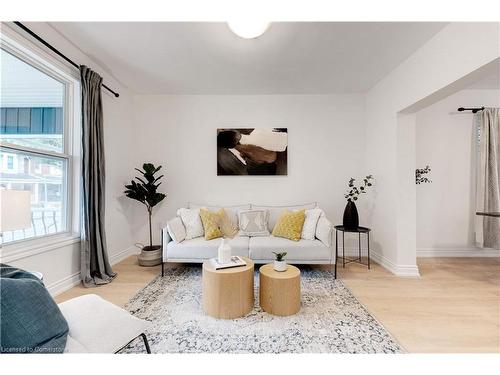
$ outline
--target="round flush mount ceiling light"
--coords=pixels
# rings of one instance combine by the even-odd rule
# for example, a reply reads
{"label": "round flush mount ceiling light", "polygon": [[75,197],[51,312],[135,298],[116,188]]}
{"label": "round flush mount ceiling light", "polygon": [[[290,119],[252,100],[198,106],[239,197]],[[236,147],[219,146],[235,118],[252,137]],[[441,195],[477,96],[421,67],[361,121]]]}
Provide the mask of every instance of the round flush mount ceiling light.
{"label": "round flush mount ceiling light", "polygon": [[263,22],[248,20],[239,20],[237,21],[231,21],[227,22],[229,28],[237,35],[242,38],[249,39],[253,39],[258,37],[262,35],[268,28],[270,24],[269,22]]}

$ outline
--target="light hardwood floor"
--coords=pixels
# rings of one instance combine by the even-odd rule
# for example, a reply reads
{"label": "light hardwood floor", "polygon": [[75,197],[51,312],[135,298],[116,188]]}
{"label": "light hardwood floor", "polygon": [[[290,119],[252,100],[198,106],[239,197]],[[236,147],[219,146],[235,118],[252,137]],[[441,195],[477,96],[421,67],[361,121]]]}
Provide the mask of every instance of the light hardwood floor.
{"label": "light hardwood floor", "polygon": [[[372,314],[401,344],[409,352],[491,352],[500,353],[500,258],[422,258],[418,261],[421,278],[399,278],[375,263],[369,272],[365,267],[355,264],[348,264],[345,269],[339,268],[339,276],[358,299]],[[105,286],[89,289],[77,286],[57,296],[55,301],[60,302],[83,294],[94,293],[118,305],[123,305],[144,286],[158,275],[160,267],[139,267],[135,257],[129,257],[113,267],[118,274],[115,281]]]}
{"label": "light hardwood floor", "polygon": [[397,277],[377,264],[369,271],[351,263],[348,269],[340,271],[340,277],[358,299],[396,338],[409,352],[500,352],[500,260],[493,258],[420,258],[418,262],[421,278],[405,278]]}

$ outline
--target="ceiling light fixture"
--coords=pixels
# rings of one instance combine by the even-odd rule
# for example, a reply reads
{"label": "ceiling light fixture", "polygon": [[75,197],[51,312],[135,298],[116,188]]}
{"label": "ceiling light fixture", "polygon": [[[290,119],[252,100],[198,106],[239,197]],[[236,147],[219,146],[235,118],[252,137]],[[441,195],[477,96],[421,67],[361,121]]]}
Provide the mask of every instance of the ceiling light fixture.
{"label": "ceiling light fixture", "polygon": [[237,35],[242,38],[249,39],[253,39],[258,37],[262,35],[268,28],[270,24],[269,22],[263,22],[244,20],[240,20],[238,21],[231,21],[227,22],[229,28]]}

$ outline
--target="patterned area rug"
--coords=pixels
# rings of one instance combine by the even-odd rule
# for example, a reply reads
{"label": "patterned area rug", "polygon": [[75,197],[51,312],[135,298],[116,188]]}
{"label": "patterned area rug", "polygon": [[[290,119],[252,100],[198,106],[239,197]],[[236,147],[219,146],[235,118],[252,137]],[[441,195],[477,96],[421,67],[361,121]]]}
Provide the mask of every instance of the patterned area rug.
{"label": "patterned area rug", "polygon": [[[404,351],[395,340],[370,314],[357,300],[340,280],[334,280],[332,272],[307,268],[301,269],[302,307],[298,314],[287,317],[273,316],[263,311],[258,304],[258,272],[255,273],[255,306],[252,312],[245,317],[233,320],[215,319],[205,314],[202,308],[201,267],[186,266],[167,270],[165,276],[156,278],[129,301],[125,308],[137,317],[151,321],[154,326],[146,333],[153,353],[328,353],[400,353]],[[127,353],[145,353],[142,340],[137,339],[122,352]]]}

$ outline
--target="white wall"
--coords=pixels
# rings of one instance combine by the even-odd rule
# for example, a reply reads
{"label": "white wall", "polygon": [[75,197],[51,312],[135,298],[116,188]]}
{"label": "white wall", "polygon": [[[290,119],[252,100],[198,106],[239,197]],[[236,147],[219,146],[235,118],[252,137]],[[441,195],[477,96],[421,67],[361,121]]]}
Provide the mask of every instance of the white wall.
{"label": "white wall", "polygon": [[[326,211],[333,222],[340,224],[345,203],[343,196],[349,177],[361,178],[367,172],[363,169],[364,157],[364,100],[362,95],[264,96],[135,96],[134,101],[134,122],[137,126],[137,141],[134,146],[137,166],[147,161],[163,165],[166,178],[162,187],[168,196],[155,215],[155,232],[157,239],[158,227],[175,214],[176,210],[190,201],[205,204],[229,204],[246,203],[267,204],[318,202]],[[288,176],[217,176],[216,161],[216,129],[222,127],[287,127],[289,140],[288,147]],[[143,225],[141,240],[146,240],[146,215],[143,211],[138,221]],[[360,207],[361,222],[369,214]]]}
{"label": "white wall", "polygon": [[[229,203],[250,202],[261,203],[318,201],[335,223],[340,222],[344,205],[343,193],[347,179],[371,173],[376,177],[374,189],[360,205],[361,223],[373,227],[372,246],[377,260],[398,275],[418,275],[414,236],[397,236],[401,227],[409,234],[416,232],[416,217],[414,213],[414,190],[402,196],[400,186],[415,188],[411,182],[415,154],[400,158],[415,139],[411,118],[400,118],[398,112],[449,87],[468,74],[500,57],[499,40],[499,27],[497,23],[456,23],[446,27],[367,93],[365,98],[361,95],[303,96],[141,96],[133,97],[110,74],[45,23],[26,23],[29,27],[76,61],[87,64],[103,75],[104,81],[122,94],[118,99],[104,93],[107,190],[106,219],[109,255],[115,261],[130,253],[133,242],[146,240],[146,214],[141,206],[123,197],[123,184],[135,175],[133,168],[146,160],[164,165],[166,173],[165,191],[169,194],[155,216],[155,233],[158,238],[158,229],[177,209],[188,201],[203,203]],[[289,131],[289,171],[287,177],[216,177],[216,128],[228,126],[258,126],[287,127]],[[78,244],[72,244],[12,262],[24,268],[41,270],[45,275],[46,284],[56,293],[78,281],[79,261]],[[408,125],[402,132],[398,127],[398,118]],[[474,45],[473,53],[468,49],[466,45]]]}
{"label": "white wall", "polygon": [[[78,63],[88,65],[102,75],[106,84],[120,93],[120,97],[116,98],[103,90],[104,123],[106,170],[106,230],[110,260],[114,263],[132,252],[134,240],[128,219],[129,214],[135,212],[128,210],[128,202],[124,203],[122,199],[123,185],[128,179],[132,165],[132,150],[133,132],[131,95],[129,91],[113,78],[110,74],[64,38],[46,23],[35,23],[27,22],[27,26]],[[35,254],[12,259],[3,248],[2,261],[26,269],[39,271],[43,273],[45,283],[51,293],[55,294],[67,289],[79,281],[80,260],[79,243],[69,244],[65,243],[40,252],[36,249]],[[12,26],[11,30],[18,32],[19,28]],[[40,47],[39,43],[34,43],[35,48]],[[2,28],[8,27],[5,23]]]}
{"label": "white wall", "polygon": [[[500,57],[500,35],[498,23],[454,23],[447,26],[369,91],[366,97],[366,167],[376,178],[377,185],[372,220],[370,224],[373,228],[373,247],[378,261],[398,275],[418,275],[418,268],[416,264],[416,248],[402,236],[398,236],[398,227],[404,227],[412,232],[416,232],[416,219],[413,208],[415,204],[408,201],[409,209],[400,206],[398,199],[400,190],[411,187],[411,174],[407,174],[405,183],[398,173],[403,169],[407,171],[414,168],[413,158],[405,158],[399,153],[407,151],[397,143],[410,144],[414,138],[414,132],[398,132],[398,113],[418,102],[434,95],[449,95],[451,89],[458,90],[456,82],[478,69]],[[475,45],[473,51],[463,47],[467,45]],[[401,159],[406,159],[406,166],[402,165]]]}
{"label": "white wall", "polygon": [[476,89],[460,91],[416,113],[416,168],[423,168],[428,164],[432,170],[429,177],[433,183],[417,185],[417,256],[450,256],[471,255],[478,256],[493,252],[475,248],[474,243],[475,162],[474,141],[476,136],[471,112],[458,112],[457,108],[464,106],[469,107],[483,106],[500,107],[500,90],[481,90]]}

